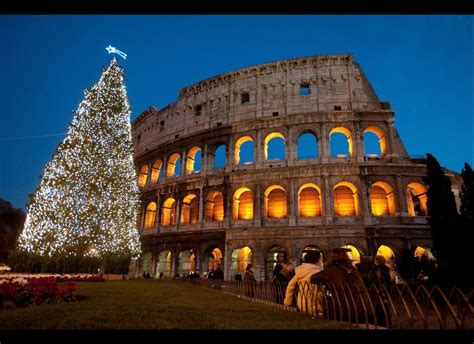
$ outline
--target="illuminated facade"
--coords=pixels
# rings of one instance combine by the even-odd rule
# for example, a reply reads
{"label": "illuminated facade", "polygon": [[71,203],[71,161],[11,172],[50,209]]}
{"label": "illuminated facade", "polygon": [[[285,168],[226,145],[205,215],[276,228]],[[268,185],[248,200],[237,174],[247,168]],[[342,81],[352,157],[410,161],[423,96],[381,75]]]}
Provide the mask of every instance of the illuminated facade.
{"label": "illuminated facade", "polygon": [[[146,268],[154,276],[172,276],[195,270],[202,272],[221,264],[227,279],[231,279],[251,262],[259,280],[268,279],[275,263],[289,258],[295,265],[307,250],[320,249],[325,257],[332,248],[345,246],[350,249],[355,263],[363,256],[381,254],[389,260],[406,247],[418,255],[429,251],[431,244],[426,205],[426,188],[421,181],[427,170],[422,158],[410,158],[394,125],[394,113],[387,102],[381,102],[358,64],[348,55],[329,55],[293,59],[252,66],[214,77],[182,89],[177,101],[160,110],[151,107],[134,121],[135,160],[144,211],[139,219],[144,255],[137,270],[139,274]],[[379,146],[378,154],[367,154],[365,138],[371,134]],[[332,142],[338,135],[346,146],[346,152],[342,154],[332,149]],[[447,170],[452,179],[455,196],[459,194],[460,176]],[[271,150],[276,143],[283,148],[279,155]]]}

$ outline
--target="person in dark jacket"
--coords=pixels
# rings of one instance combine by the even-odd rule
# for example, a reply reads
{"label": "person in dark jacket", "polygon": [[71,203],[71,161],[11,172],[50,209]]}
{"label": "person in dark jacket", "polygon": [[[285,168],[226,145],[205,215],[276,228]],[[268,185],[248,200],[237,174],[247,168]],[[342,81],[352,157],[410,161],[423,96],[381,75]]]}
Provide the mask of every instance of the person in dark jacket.
{"label": "person in dark jacket", "polygon": [[386,265],[386,258],[378,254],[374,259],[374,264],[367,276],[367,287],[373,303],[375,307],[375,312],[377,320],[377,324],[382,326],[391,327],[391,321],[390,306],[388,296],[390,292],[392,285],[390,270]]}
{"label": "person in dark jacket", "polygon": [[310,282],[316,284],[323,284],[325,291],[322,302],[323,314],[327,319],[336,320],[349,321],[353,323],[365,323],[367,319],[369,322],[373,322],[373,308],[371,305],[370,299],[362,277],[358,270],[352,264],[352,262],[347,253],[350,249],[336,248],[331,251],[328,263],[323,270],[311,276]]}
{"label": "person in dark jacket", "polygon": [[222,280],[224,279],[224,275],[223,270],[222,270],[220,265],[219,264],[213,274],[213,279],[217,279]]}
{"label": "person in dark jacket", "polygon": [[367,288],[368,286],[368,275],[371,270],[373,267],[373,258],[370,256],[362,256],[360,262],[356,264],[355,265],[357,269],[360,273],[363,279],[366,286]]}
{"label": "person in dark jacket", "polygon": [[248,264],[244,275],[243,280],[245,284],[245,295],[249,297],[254,297],[254,290],[255,292],[257,282],[254,274],[252,269],[253,265],[252,264]]}
{"label": "person in dark jacket", "polygon": [[283,303],[286,287],[288,280],[287,275],[286,277],[283,273],[283,268],[284,268],[283,264],[279,263],[277,263],[273,271],[272,281],[271,279],[273,292],[275,302],[281,304]]}

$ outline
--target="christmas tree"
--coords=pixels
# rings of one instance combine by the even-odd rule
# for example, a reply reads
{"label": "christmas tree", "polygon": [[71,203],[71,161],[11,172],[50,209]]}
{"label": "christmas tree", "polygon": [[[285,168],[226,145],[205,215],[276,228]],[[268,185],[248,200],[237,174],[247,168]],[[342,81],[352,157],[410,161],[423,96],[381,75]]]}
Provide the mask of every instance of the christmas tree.
{"label": "christmas tree", "polygon": [[133,148],[131,134],[130,116],[131,112],[124,83],[123,71],[114,58],[109,67],[105,68],[99,81],[89,89],[85,89],[85,96],[76,111],[67,131],[65,139],[58,146],[52,158],[46,166],[40,183],[34,196],[30,200],[24,230],[19,239],[19,249],[42,256],[83,256],[102,257],[112,254],[117,254],[135,257],[140,254],[140,244],[136,220],[139,203],[139,194],[133,162]]}

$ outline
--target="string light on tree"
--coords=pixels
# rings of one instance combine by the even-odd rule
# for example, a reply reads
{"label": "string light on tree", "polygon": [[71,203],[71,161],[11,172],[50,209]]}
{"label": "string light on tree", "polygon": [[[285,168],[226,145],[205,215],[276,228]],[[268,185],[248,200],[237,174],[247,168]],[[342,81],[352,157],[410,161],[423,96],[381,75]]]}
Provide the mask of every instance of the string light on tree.
{"label": "string light on tree", "polygon": [[130,119],[131,112],[124,83],[123,71],[114,58],[97,83],[85,91],[85,96],[75,113],[64,140],[57,148],[52,158],[46,165],[43,176],[34,196],[30,199],[24,230],[19,239],[20,248],[36,254],[52,256],[56,254],[99,256],[118,253],[137,257],[140,253],[139,233],[135,223],[139,204],[139,194],[134,167]]}

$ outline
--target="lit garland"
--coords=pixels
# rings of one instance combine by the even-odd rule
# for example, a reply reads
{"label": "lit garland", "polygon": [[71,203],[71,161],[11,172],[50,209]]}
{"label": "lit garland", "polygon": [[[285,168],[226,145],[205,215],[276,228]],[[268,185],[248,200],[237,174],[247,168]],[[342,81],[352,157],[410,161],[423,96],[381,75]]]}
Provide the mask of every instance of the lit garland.
{"label": "lit garland", "polygon": [[139,200],[139,193],[136,173],[134,169],[130,119],[131,112],[123,80],[123,72],[114,58],[109,67],[105,69],[98,83],[85,91],[85,96],[75,113],[64,140],[57,148],[52,158],[46,165],[42,179],[30,203],[24,229],[19,239],[19,248],[33,253],[50,256],[54,254],[101,256],[110,253],[129,254],[135,257],[140,254],[139,234],[136,223]]}

